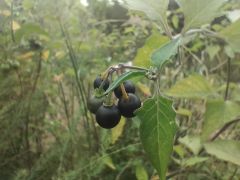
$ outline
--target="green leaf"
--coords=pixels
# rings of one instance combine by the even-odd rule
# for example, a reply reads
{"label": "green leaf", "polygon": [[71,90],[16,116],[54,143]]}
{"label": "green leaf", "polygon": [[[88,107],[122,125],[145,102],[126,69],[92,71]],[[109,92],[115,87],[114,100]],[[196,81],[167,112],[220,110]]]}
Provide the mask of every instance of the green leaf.
{"label": "green leaf", "polygon": [[165,93],[170,96],[174,97],[185,98],[205,98],[211,95],[213,95],[214,92],[212,87],[209,83],[203,76],[197,75],[192,75],[180,81],[179,81]]}
{"label": "green leaf", "polygon": [[154,52],[151,57],[152,62],[154,66],[160,67],[164,64],[171,59],[171,57],[177,54],[179,45],[180,45],[181,39],[180,37],[166,43]]}
{"label": "green leaf", "polygon": [[231,140],[218,140],[213,142],[207,143],[204,146],[207,152],[208,153],[212,155],[217,157],[219,159],[227,161],[233,163],[237,165],[240,165],[240,143],[239,141]]}
{"label": "green leaf", "polygon": [[160,34],[161,33],[155,32],[146,40],[146,41],[143,47],[139,49],[138,48],[137,54],[133,61],[133,64],[138,66],[145,67],[150,67],[150,56],[154,50],[161,46],[167,42],[169,38]]}
{"label": "green leaf", "polygon": [[233,120],[238,116],[240,116],[240,106],[236,103],[230,101],[218,100],[208,100],[206,104],[206,111],[204,116],[204,120],[202,132],[202,136],[201,137],[203,141],[207,140],[210,135],[215,131],[220,128],[224,126],[224,124]]}
{"label": "green leaf", "polygon": [[183,144],[188,148],[196,155],[197,155],[202,147],[201,140],[200,142],[200,137],[198,136],[186,135],[185,137],[181,138],[179,138],[179,142]]}
{"label": "green leaf", "polygon": [[233,23],[224,29],[218,34],[225,39],[229,44],[232,49],[236,52],[240,52],[240,40],[239,42],[240,36],[240,18],[239,20]]}
{"label": "green leaf", "polygon": [[226,0],[178,0],[181,7],[183,11],[185,17],[184,24],[184,32],[192,28],[197,28],[203,25],[208,23],[216,17],[222,14],[222,13],[219,9],[223,4]]}
{"label": "green leaf", "polygon": [[121,75],[115,80],[110,84],[109,88],[105,91],[104,95],[106,95],[111,91],[113,90],[122,83],[127,80],[133,78],[138,77],[145,76],[146,72],[147,71],[140,70],[138,71],[131,71],[124,73]]}
{"label": "green leaf", "polygon": [[149,179],[148,176],[147,172],[143,166],[141,165],[137,165],[136,168],[136,173],[135,171],[137,179],[138,180],[148,180]]}
{"label": "green leaf", "polygon": [[177,127],[175,122],[175,118],[176,114],[172,107],[172,101],[164,97],[158,96],[157,97],[146,100],[143,105],[140,109],[136,111],[137,117],[141,120],[140,127],[140,137],[144,148],[150,160],[157,171],[161,180],[166,179],[165,175],[166,175],[167,168],[173,148],[174,137],[176,132]]}
{"label": "green leaf", "polygon": [[122,134],[124,129],[124,127],[126,123],[126,119],[123,117],[121,117],[121,119],[117,126],[111,129],[111,142],[112,144],[116,143],[116,142]]}
{"label": "green leaf", "polygon": [[147,0],[149,1],[141,0],[127,0],[125,1],[128,8],[134,10],[144,12],[150,19],[155,20],[159,20],[165,23],[166,22],[167,22],[166,18],[166,14],[169,2],[169,0]]}
{"label": "green leaf", "polygon": [[181,165],[186,167],[191,166],[193,166],[199,163],[201,163],[209,159],[206,157],[202,157],[194,156],[196,157],[192,157],[185,159],[184,158],[181,162]]}
{"label": "green leaf", "polygon": [[115,165],[114,165],[111,157],[107,155],[104,155],[102,159],[102,162],[106,165],[113,170],[117,169],[116,168]]}
{"label": "green leaf", "polygon": [[39,25],[35,24],[25,24],[23,25],[22,25],[20,29],[16,31],[15,36],[16,40],[19,41],[24,37],[29,37],[33,35],[42,35],[46,37],[48,37],[48,33],[43,30]]}

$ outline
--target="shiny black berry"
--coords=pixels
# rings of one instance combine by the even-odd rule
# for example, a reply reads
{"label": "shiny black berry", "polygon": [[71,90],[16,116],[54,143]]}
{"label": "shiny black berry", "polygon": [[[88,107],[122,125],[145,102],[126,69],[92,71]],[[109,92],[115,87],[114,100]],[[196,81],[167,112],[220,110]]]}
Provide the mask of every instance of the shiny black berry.
{"label": "shiny black berry", "polygon": [[104,80],[104,82],[103,79],[99,76],[97,76],[96,79],[95,79],[93,84],[94,88],[94,89],[99,88],[102,83],[103,82],[103,89],[106,90],[108,89],[109,85],[109,80],[108,79]]}
{"label": "shiny black berry", "polygon": [[90,112],[95,113],[96,113],[96,112],[98,109],[103,103],[104,98],[98,98],[94,96],[93,96],[89,98],[87,102],[87,106]]}
{"label": "shiny black berry", "polygon": [[124,117],[130,118],[135,116],[134,113],[135,110],[141,107],[141,102],[138,96],[134,94],[130,93],[128,93],[128,99],[124,99],[123,96],[119,99],[118,104],[118,108],[121,113]]}
{"label": "shiny black berry", "polygon": [[[126,92],[129,93],[135,93],[135,87],[133,83],[131,82],[133,81],[128,80],[123,83],[123,84]],[[119,85],[118,87],[114,89],[114,93],[117,98],[120,98],[122,95],[121,87]]]}
{"label": "shiny black berry", "polygon": [[101,126],[103,128],[110,129],[116,126],[119,122],[121,118],[121,116],[120,112],[117,107],[118,106],[113,105],[111,106],[107,106],[101,105],[103,106],[100,106],[96,113],[96,120],[100,127]]}

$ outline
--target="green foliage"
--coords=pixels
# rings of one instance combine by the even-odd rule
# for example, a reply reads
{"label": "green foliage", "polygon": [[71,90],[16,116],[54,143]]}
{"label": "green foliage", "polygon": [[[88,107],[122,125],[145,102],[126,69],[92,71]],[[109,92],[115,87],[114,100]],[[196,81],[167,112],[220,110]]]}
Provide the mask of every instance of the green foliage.
{"label": "green foliage", "polygon": [[214,89],[204,77],[199,75],[192,75],[188,77],[179,81],[166,92],[167,95],[175,97],[184,98],[205,98],[209,96],[214,94]]}
{"label": "green foliage", "polygon": [[240,165],[240,145],[239,141],[229,140],[217,140],[213,142],[211,142],[204,144],[204,146],[207,152],[212,155],[215,156],[220,159],[231,162],[235,164]]}
{"label": "green foliage", "polygon": [[168,40],[168,38],[167,37],[162,35],[157,32],[154,32],[146,41],[143,47],[138,49],[137,55],[135,57],[133,61],[134,65],[140,66],[143,67],[150,67],[151,63],[150,59],[151,59],[150,55],[152,54],[154,49],[156,49],[161,46],[165,44]]}
{"label": "green foliage", "polygon": [[219,35],[223,37],[229,44],[232,49],[236,52],[240,52],[239,48],[240,46],[239,40],[238,40],[240,37],[240,31],[239,33],[240,25],[240,19],[238,20],[222,30],[222,31],[219,32]]}
{"label": "green foliage", "polygon": [[152,64],[157,67],[160,68],[168,61],[169,61],[171,57],[177,54],[179,45],[180,45],[181,41],[181,37],[179,37],[175,39],[168,42],[159,48],[159,49],[152,53],[151,60],[152,60]]}
{"label": "green foliage", "polygon": [[[239,59],[239,38],[239,0],[178,0],[180,8],[171,0],[127,0],[125,5],[112,0],[112,4],[107,1],[89,0],[89,6],[83,6],[78,0],[60,1],[2,0],[0,4],[0,150],[0,179],[37,179],[87,179],[195,179],[237,179],[240,175],[239,169],[239,108]],[[143,103],[142,108],[137,111],[138,117],[130,119],[121,119],[120,124],[111,130],[102,130],[95,122],[95,118],[86,110],[87,100],[93,93],[92,82],[96,76],[112,65],[126,62],[142,67],[143,71],[129,71],[117,78],[108,77],[113,81],[106,94],[125,80],[134,78],[138,95]],[[175,98],[170,100],[162,94]],[[178,125],[176,129],[175,119]]]}
{"label": "green foliage", "polygon": [[110,84],[109,88],[105,91],[104,95],[108,94],[111,90],[112,91],[122,83],[127,80],[132,78],[141,77],[146,75],[146,71],[142,70],[136,71],[136,70],[134,71],[130,71],[122,74],[111,84]]}
{"label": "green foliage", "polygon": [[144,12],[150,19],[155,20],[159,20],[165,23],[166,21],[166,12],[168,7],[169,1],[170,0],[161,0],[159,1],[155,0],[151,0],[147,2],[143,0],[127,0],[127,7],[130,9]]}
{"label": "green foliage", "polygon": [[166,98],[157,96],[157,97],[150,99],[145,101],[142,108],[136,112],[137,116],[141,120],[140,131],[140,137],[144,148],[153,165],[157,170],[159,174],[160,179],[165,179],[166,177],[167,166],[170,160],[170,153],[171,155],[174,140],[174,136],[177,128],[175,122],[175,113],[172,107],[172,101]]}
{"label": "green foliage", "polygon": [[221,15],[221,11],[219,9],[223,4],[227,0],[182,0],[178,0],[183,11],[185,17],[184,26],[184,32],[192,28],[197,28],[208,23],[216,17],[220,15]]}
{"label": "green foliage", "polygon": [[236,103],[229,101],[220,100],[214,99],[216,100],[208,100],[206,104],[206,110],[205,115],[202,132],[202,137],[201,135],[202,140],[207,140],[209,136],[210,135],[218,129],[222,127],[223,127],[223,125],[233,120],[239,116],[240,116],[240,111],[239,113],[240,106]]}

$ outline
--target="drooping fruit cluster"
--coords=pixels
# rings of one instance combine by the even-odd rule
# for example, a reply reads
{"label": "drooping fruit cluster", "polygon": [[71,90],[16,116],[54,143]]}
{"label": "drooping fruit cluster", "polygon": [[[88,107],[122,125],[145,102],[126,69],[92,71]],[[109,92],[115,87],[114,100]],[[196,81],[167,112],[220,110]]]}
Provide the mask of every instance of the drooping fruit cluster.
{"label": "drooping fruit cluster", "polygon": [[[125,81],[120,85],[114,89],[114,93],[117,99],[118,99],[117,104],[114,103],[115,100],[112,99],[112,92],[110,91],[105,98],[101,97],[93,96],[89,98],[88,103],[88,108],[90,112],[94,113],[96,118],[96,122],[102,127],[108,129],[110,129],[116,126],[119,122],[121,118],[121,116],[123,116],[127,118],[131,118],[135,116],[134,113],[135,110],[141,107],[141,102],[139,98],[135,93],[135,87],[132,81],[129,80]],[[106,78],[105,79],[100,76],[99,76],[94,80],[93,85],[94,89],[102,91],[106,91],[108,88],[110,84],[109,80]]]}

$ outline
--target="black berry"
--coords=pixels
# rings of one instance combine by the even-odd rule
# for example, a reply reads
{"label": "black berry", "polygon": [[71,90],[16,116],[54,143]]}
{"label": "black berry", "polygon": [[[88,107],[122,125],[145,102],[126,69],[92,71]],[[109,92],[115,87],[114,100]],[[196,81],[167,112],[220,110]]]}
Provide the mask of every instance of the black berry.
{"label": "black berry", "polygon": [[99,76],[98,75],[94,81],[93,86],[94,84],[94,89],[99,88],[101,85],[103,81],[103,87],[104,90],[107,90],[109,86],[109,80],[108,79],[104,80],[104,82],[103,79]]}
{"label": "black berry", "polygon": [[121,113],[124,117],[130,118],[136,116],[133,114],[135,110],[141,107],[141,102],[139,98],[139,97],[134,94],[130,93],[128,93],[128,99],[124,99],[123,96],[119,99],[118,104],[118,108]]}
{"label": "black berry", "polygon": [[96,120],[99,125],[100,126],[107,129],[110,129],[116,126],[119,122],[121,118],[121,115],[117,107],[118,106],[113,105],[111,106],[107,106],[101,105],[103,106],[100,106],[96,113]]}
{"label": "black berry", "polygon": [[98,98],[94,96],[93,96],[89,98],[87,104],[87,106],[90,111],[90,112],[95,113],[96,113],[96,112],[98,109],[103,103],[104,98]]}
{"label": "black berry", "polygon": [[[131,82],[133,81],[128,80],[123,83],[123,84],[126,92],[129,93],[135,93],[135,87],[133,83]],[[119,85],[118,87],[114,89],[114,93],[117,98],[121,98],[122,94],[121,88]]]}

